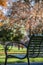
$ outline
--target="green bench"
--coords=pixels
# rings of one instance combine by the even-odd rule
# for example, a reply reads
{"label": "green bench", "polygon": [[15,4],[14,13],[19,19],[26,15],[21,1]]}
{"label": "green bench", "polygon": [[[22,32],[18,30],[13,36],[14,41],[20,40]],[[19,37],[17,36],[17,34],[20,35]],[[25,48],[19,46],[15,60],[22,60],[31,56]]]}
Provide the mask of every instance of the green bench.
{"label": "green bench", "polygon": [[6,56],[5,61],[5,65],[7,65],[7,59],[10,58],[15,58],[22,59],[27,58],[28,62],[28,65],[30,65],[29,58],[34,58],[38,57],[36,58],[40,57],[38,58],[43,57],[43,35],[33,35],[29,38],[31,39],[27,42],[29,43],[22,44],[24,43],[18,43],[20,44],[24,46],[26,46],[24,47],[28,50],[26,50],[26,54],[22,55],[24,56],[20,55],[22,56],[9,54],[7,52],[9,44],[6,44],[5,49],[5,54]]}

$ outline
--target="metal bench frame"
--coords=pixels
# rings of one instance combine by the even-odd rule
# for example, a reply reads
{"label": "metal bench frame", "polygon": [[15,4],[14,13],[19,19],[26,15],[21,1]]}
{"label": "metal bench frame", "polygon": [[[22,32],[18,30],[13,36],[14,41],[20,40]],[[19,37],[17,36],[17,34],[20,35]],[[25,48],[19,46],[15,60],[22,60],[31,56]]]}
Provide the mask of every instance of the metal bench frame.
{"label": "metal bench frame", "polygon": [[[6,46],[5,46],[5,55],[6,57],[5,57],[5,64],[4,65],[7,65],[7,60],[8,58],[18,58],[18,59],[24,59],[27,58],[27,61],[28,61],[28,65],[30,65],[29,58],[43,57],[43,51],[40,50],[40,48],[43,49],[42,47],[43,47],[43,35],[33,35],[30,38],[29,42],[28,42],[28,45],[22,43],[23,46],[25,46],[27,48],[27,51],[26,51],[27,52],[26,54],[25,57],[21,58],[20,57],[16,57],[17,56],[9,55],[7,54],[8,47],[7,47],[9,44],[6,44]],[[36,40],[34,41],[34,39]],[[21,43],[19,43],[20,45]],[[41,43],[42,43],[42,46]],[[35,38],[33,39],[33,38]],[[38,40],[38,42],[37,41]],[[36,42],[34,43],[34,42]],[[35,47],[37,47],[35,48]],[[31,49],[31,48],[33,48]],[[37,51],[37,50],[39,50]],[[29,54],[29,53],[31,53]],[[33,41],[32,40],[33,40]],[[37,44],[37,45],[36,44]],[[32,46],[33,45],[33,46]],[[36,45],[36,46],[35,45]],[[42,54],[42,55],[41,55]]]}

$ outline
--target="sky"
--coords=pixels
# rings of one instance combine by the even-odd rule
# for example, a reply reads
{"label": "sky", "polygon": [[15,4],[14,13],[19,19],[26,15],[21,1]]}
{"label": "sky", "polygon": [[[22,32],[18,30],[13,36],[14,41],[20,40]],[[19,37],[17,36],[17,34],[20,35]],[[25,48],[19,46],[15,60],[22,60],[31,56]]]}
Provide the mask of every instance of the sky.
{"label": "sky", "polygon": [[7,0],[10,1],[15,2],[20,0]]}

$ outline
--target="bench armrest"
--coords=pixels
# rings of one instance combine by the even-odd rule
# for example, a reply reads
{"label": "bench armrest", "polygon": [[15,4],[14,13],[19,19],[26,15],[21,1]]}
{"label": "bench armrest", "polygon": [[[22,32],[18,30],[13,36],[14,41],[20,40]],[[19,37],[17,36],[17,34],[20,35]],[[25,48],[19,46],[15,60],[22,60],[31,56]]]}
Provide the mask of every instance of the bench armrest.
{"label": "bench armrest", "polygon": [[[16,43],[14,42],[10,42],[6,44],[5,47],[5,54],[6,56],[8,49],[9,51],[9,47],[7,46],[10,46],[12,44],[13,47],[13,43]],[[26,47],[27,48],[26,44],[22,43],[18,43],[16,44],[20,44]]]}

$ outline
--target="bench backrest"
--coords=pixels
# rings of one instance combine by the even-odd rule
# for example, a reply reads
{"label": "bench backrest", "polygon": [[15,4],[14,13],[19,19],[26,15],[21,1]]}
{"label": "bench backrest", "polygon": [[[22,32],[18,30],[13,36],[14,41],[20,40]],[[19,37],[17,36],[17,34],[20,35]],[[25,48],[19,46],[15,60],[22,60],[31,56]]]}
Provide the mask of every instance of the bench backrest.
{"label": "bench backrest", "polygon": [[27,52],[29,56],[29,57],[33,58],[31,57],[43,57],[43,35],[33,35],[30,39],[28,46],[28,48]]}

